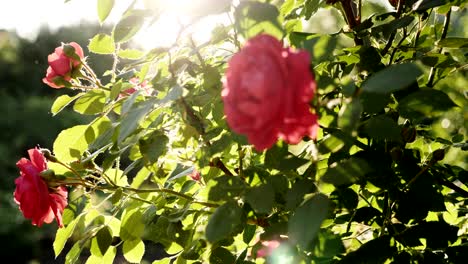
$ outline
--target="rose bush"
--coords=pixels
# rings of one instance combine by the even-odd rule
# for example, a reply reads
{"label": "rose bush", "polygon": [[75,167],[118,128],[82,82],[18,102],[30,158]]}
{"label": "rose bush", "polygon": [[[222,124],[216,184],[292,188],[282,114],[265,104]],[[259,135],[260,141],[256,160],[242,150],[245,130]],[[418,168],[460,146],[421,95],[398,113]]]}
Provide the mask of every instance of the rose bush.
{"label": "rose bush", "polygon": [[68,192],[65,186],[54,187],[48,186],[47,182],[41,177],[41,172],[47,171],[47,162],[44,156],[38,148],[28,150],[30,159],[22,158],[16,163],[20,171],[20,176],[15,180],[16,188],[14,192],[14,198],[25,218],[31,219],[33,225],[42,226],[43,223],[51,223],[55,218],[59,227],[63,227],[62,216],[64,209],[67,205],[67,200]]}
{"label": "rose bush", "polygon": [[249,143],[253,144],[258,151],[269,148],[280,138],[291,144],[297,144],[305,136],[315,139],[318,130],[317,115],[311,112],[309,103],[312,99],[316,89],[316,85],[313,75],[309,70],[310,58],[309,53],[303,50],[296,51],[291,48],[283,48],[282,43],[273,37],[265,34],[261,34],[249,40],[241,50],[230,59],[224,81],[224,87],[222,94],[227,122],[233,131],[247,136]]}
{"label": "rose bush", "polygon": [[[67,44],[63,44],[61,47],[57,47],[54,52],[48,56],[48,62],[49,66],[47,70],[46,77],[42,79],[44,83],[51,87],[56,89],[65,87],[65,85],[59,82],[70,81],[72,78],[72,74],[75,69],[79,68],[84,58],[83,50],[80,45],[75,42],[71,42]],[[74,48],[74,54],[75,56],[68,54],[64,51],[64,45],[68,45]]]}
{"label": "rose bush", "polygon": [[[82,59],[79,74],[68,75],[72,94],[60,95],[50,110],[55,115],[67,107],[92,119],[87,124],[74,126],[61,132],[53,144],[53,155],[45,155],[58,178],[37,189],[27,178],[43,184],[38,174],[47,167],[34,156],[20,163],[21,174],[15,196],[26,217],[33,217],[34,195],[46,201],[33,224],[51,219],[50,211],[63,209],[65,228],[58,229],[53,249],[58,256],[68,240],[75,243],[65,258],[67,263],[79,262],[83,256],[90,262],[112,262],[120,251],[128,262],[138,263],[149,257],[144,250],[161,245],[167,253],[164,261],[180,263],[256,263],[258,258],[300,263],[409,263],[424,259],[438,259],[440,263],[458,263],[447,259],[463,260],[468,220],[463,213],[468,197],[465,163],[446,158],[451,150],[455,157],[467,148],[465,126],[451,122],[463,118],[463,109],[451,99],[464,94],[440,84],[464,68],[462,57],[453,47],[466,45],[466,41],[456,38],[446,39],[452,2],[437,10],[445,13],[444,26],[420,13],[434,7],[433,2],[411,7],[400,1],[397,12],[371,16],[365,21],[354,13],[366,2],[331,1],[343,6],[346,26],[335,34],[310,33],[302,29],[302,23],[309,20],[316,10],[315,1],[240,1],[215,12],[228,12],[233,23],[216,27],[211,40],[198,44],[183,27],[174,46],[143,51],[132,49],[128,41],[142,28],[146,19],[159,19],[152,8],[132,4],[110,34],[100,33],[91,39],[88,48],[91,53],[107,54],[115,60],[102,81]],[[49,197],[63,190],[60,184],[70,185],[73,199],[65,209]],[[103,21],[115,1],[100,1],[99,14]],[[147,80],[152,92],[135,93],[141,88],[140,80]],[[428,131],[428,124],[437,124],[440,118],[444,131]],[[441,29],[440,39],[432,34]]]}

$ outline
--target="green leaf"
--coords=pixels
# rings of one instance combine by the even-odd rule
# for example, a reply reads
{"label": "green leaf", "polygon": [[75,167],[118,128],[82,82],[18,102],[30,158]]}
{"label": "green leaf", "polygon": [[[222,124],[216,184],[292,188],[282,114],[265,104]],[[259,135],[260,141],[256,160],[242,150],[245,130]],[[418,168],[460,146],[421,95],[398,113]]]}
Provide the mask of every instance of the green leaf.
{"label": "green leaf", "polygon": [[242,216],[243,212],[241,208],[234,202],[227,202],[221,206],[216,209],[209,219],[206,229],[206,237],[209,242],[213,243],[229,237],[242,223]]}
{"label": "green leaf", "polygon": [[439,41],[437,44],[437,46],[441,47],[450,48],[468,48],[468,38],[461,38],[453,37],[449,37]]}
{"label": "green leaf", "polygon": [[401,130],[396,122],[389,117],[385,115],[379,115],[381,116],[376,116],[369,119],[365,125],[364,128],[365,131],[371,138],[379,140],[384,140],[401,141]]}
{"label": "green leaf", "polygon": [[129,211],[126,211],[122,219],[121,225],[120,228],[120,238],[125,241],[128,240],[136,240],[140,239],[140,238],[143,233],[145,226],[142,221],[142,215],[141,211],[137,208]]}
{"label": "green leaf", "polygon": [[90,250],[93,255],[98,256],[104,256],[109,248],[112,242],[113,236],[112,237],[112,232],[109,227],[105,226],[104,227],[100,229],[97,233],[95,237],[92,238],[91,242],[91,246]]}
{"label": "green leaf", "polygon": [[361,118],[362,108],[363,108],[360,101],[358,100],[352,100],[352,101],[346,104],[342,108],[339,113],[338,126],[343,129],[342,130],[346,132],[351,133],[356,129],[359,124],[360,116]]}
{"label": "green leaf", "polygon": [[448,1],[446,0],[420,0],[416,2],[415,2],[412,6],[413,11],[423,11],[434,7],[441,6],[447,4]]}
{"label": "green leaf", "polygon": [[423,73],[419,67],[414,64],[410,63],[403,64],[395,64],[380,71],[376,73],[367,79],[362,86],[362,90],[366,92],[381,93],[389,93],[406,88],[412,83]]}
{"label": "green leaf", "polygon": [[77,100],[74,105],[74,110],[79,113],[87,115],[94,115],[102,112],[105,105],[106,98],[107,96],[106,92],[105,92],[101,90],[91,90]]}
{"label": "green leaf", "polygon": [[329,199],[324,195],[319,193],[315,195],[311,198],[304,202],[304,204],[299,207],[295,210],[294,215],[290,218],[288,226],[288,231],[290,239],[298,244],[304,248],[308,247],[311,242],[315,239],[322,223],[327,217],[330,205]]}
{"label": "green leaf", "polygon": [[235,263],[236,259],[236,258],[230,251],[225,248],[221,247],[218,247],[213,250],[212,251],[209,258],[209,263],[212,264],[218,264]]}
{"label": "green leaf", "polygon": [[140,263],[142,259],[145,252],[145,246],[142,240],[140,239],[137,239],[133,240],[124,240],[122,249],[125,259],[131,263]]}
{"label": "green leaf", "polygon": [[318,145],[318,149],[320,154],[325,154],[331,152],[336,152],[340,150],[345,144],[345,142],[341,139],[332,135],[328,135],[322,139],[319,143]]}
{"label": "green leaf", "polygon": [[125,17],[117,23],[117,24],[114,29],[113,33],[113,37],[115,42],[120,43],[125,42],[129,40],[140,30],[144,23],[144,18],[145,17],[140,14],[134,14]]}
{"label": "green leaf", "polygon": [[278,20],[279,12],[276,6],[266,3],[250,1],[242,1],[237,7],[235,11],[235,25],[242,34],[247,38],[252,37],[260,33],[267,33],[276,37],[281,38],[283,34],[283,28]]}
{"label": "green leaf", "polygon": [[98,0],[97,3],[97,9],[99,20],[101,24],[103,23],[110,13],[114,5],[115,0]]}
{"label": "green leaf", "polygon": [[71,222],[64,228],[58,228],[56,234],[55,239],[53,245],[54,252],[56,257],[60,254],[64,247],[68,239],[73,233],[78,223],[83,221],[83,217],[79,216]]}
{"label": "green leaf", "polygon": [[210,190],[208,196],[209,200],[216,201],[226,200],[232,198],[240,196],[244,192],[246,188],[245,182],[238,177],[229,176],[227,175],[223,175],[212,180],[217,182]]}
{"label": "green leaf", "polygon": [[172,171],[167,180],[168,182],[171,181],[175,180],[179,178],[184,177],[192,173],[195,168],[193,166],[189,167],[185,166],[181,164],[177,164],[175,169]]}
{"label": "green leaf", "polygon": [[248,190],[245,196],[245,201],[250,204],[251,207],[258,213],[267,213],[271,212],[274,204],[275,194],[272,184],[262,184],[262,185],[254,187]]}
{"label": "green leaf", "polygon": [[59,134],[54,142],[53,147],[53,151],[55,155],[60,161],[65,162],[70,162],[79,159],[84,151],[87,150],[89,144],[95,140],[97,135],[104,133],[111,125],[110,120],[106,117],[99,117],[97,121],[93,122],[91,126],[84,125],[80,125],[64,130]]}
{"label": "green leaf", "polygon": [[247,224],[244,230],[243,235],[243,239],[244,243],[249,244],[253,237],[254,237],[256,229],[256,225],[253,225]]}
{"label": "green leaf", "polygon": [[385,260],[393,256],[397,249],[392,242],[392,237],[388,235],[383,235],[367,242],[361,246],[355,251],[349,253],[337,263],[343,264],[348,263],[385,263]]}
{"label": "green leaf", "polygon": [[142,120],[154,107],[154,101],[149,100],[142,103],[138,104],[129,110],[128,113],[123,113],[121,119],[120,128],[120,132],[118,136],[118,143],[122,142],[128,136],[135,131]]}
{"label": "green leaf", "polygon": [[110,36],[106,34],[96,34],[90,41],[88,48],[91,52],[98,54],[113,54],[115,51],[115,45],[114,41],[111,36]]}
{"label": "green leaf", "polygon": [[301,179],[293,184],[291,189],[286,193],[286,209],[288,210],[292,210],[296,208],[303,200],[305,195],[311,193],[313,193],[317,189],[314,183],[314,181],[307,179]]}
{"label": "green leaf", "polygon": [[144,52],[141,51],[136,49],[122,49],[118,51],[118,56],[121,58],[135,60],[139,59],[144,56]]}
{"label": "green leaf", "polygon": [[51,108],[51,112],[53,115],[54,116],[64,109],[67,106],[75,100],[84,95],[84,93],[80,93],[76,95],[72,97],[71,97],[67,95],[62,95],[57,98],[54,102]]}
{"label": "green leaf", "polygon": [[67,254],[65,258],[65,264],[73,264],[78,262],[79,257],[82,250],[81,242],[79,241],[77,242],[76,242]]}
{"label": "green leaf", "polygon": [[370,171],[370,168],[366,161],[362,159],[354,157],[347,160],[337,164],[332,164],[321,178],[321,181],[333,184],[337,186],[353,183],[361,179],[364,175]]}
{"label": "green leaf", "polygon": [[409,118],[423,119],[424,118],[437,116],[445,111],[457,106],[450,98],[447,94],[441,91],[433,89],[422,89],[409,95],[405,97],[399,102],[398,107],[401,116]]}
{"label": "green leaf", "polygon": [[144,158],[148,163],[155,163],[161,155],[162,156],[167,150],[167,145],[170,139],[165,135],[159,132],[156,132],[145,138],[139,140],[138,144],[139,144],[140,151]]}
{"label": "green leaf", "polygon": [[360,96],[360,100],[363,107],[363,111],[370,114],[378,113],[382,111],[387,105],[391,100],[391,96],[390,94],[386,94],[369,92],[363,92]]}
{"label": "green leaf", "polygon": [[305,4],[304,5],[303,13],[305,20],[309,20],[312,15],[315,14],[323,1],[321,0],[306,0]]}
{"label": "green leaf", "polygon": [[117,248],[113,246],[110,246],[106,252],[104,256],[100,257],[99,256],[91,255],[87,260],[85,264],[95,264],[110,263],[114,263],[114,260],[117,252]]}

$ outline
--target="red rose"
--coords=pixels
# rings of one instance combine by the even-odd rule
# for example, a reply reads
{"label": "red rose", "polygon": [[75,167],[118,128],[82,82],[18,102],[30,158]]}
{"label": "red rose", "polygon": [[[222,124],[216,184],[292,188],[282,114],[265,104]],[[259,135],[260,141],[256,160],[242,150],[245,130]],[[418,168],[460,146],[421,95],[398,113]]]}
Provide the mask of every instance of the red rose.
{"label": "red rose", "polygon": [[228,67],[223,81],[224,87],[222,94],[227,122],[233,131],[247,136],[249,142],[259,151],[271,147],[280,138],[290,144],[298,144],[305,135],[315,139],[318,130],[317,115],[310,112],[309,103],[315,93],[316,85],[313,74],[309,70],[310,61],[309,54],[303,50],[295,51],[290,48],[283,48],[282,43],[272,36],[261,34],[249,40],[239,53],[234,55],[228,63]]}
{"label": "red rose", "polygon": [[53,83],[55,78],[60,77],[67,81],[71,80],[71,72],[77,67],[81,64],[81,60],[84,58],[84,54],[82,49],[78,43],[72,42],[67,44],[74,47],[76,53],[80,59],[79,61],[66,55],[63,50],[63,44],[61,47],[57,47],[54,52],[48,56],[48,62],[49,66],[47,70],[46,77],[42,79],[44,83],[54,88],[61,88],[65,86],[63,85]]}
{"label": "red rose", "polygon": [[25,218],[32,219],[32,224],[40,227],[44,223],[51,223],[55,217],[60,228],[63,227],[62,218],[63,209],[67,206],[67,198],[68,194],[67,190],[63,185],[56,188],[50,188],[40,175],[42,171],[47,170],[47,164],[44,156],[37,148],[28,150],[30,160],[22,157],[17,163],[17,165],[20,170],[20,176],[15,180],[16,188],[14,192],[14,200],[17,203]]}

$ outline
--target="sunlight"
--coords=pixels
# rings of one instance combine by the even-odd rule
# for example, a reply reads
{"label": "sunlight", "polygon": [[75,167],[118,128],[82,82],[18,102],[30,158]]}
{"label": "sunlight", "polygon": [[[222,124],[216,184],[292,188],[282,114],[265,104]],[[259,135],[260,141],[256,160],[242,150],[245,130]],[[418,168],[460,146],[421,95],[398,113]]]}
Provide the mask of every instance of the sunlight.
{"label": "sunlight", "polygon": [[[193,11],[205,8],[199,4],[203,1],[181,0],[160,0],[158,8],[162,13],[160,17],[154,24],[150,25],[143,29],[135,36],[134,41],[144,49],[147,50],[157,47],[167,47],[172,45],[176,42],[180,31],[185,27],[181,36],[191,35],[194,41],[199,44],[209,40],[211,35],[211,31],[219,24],[229,24],[229,19],[227,15],[222,13],[205,17],[201,19],[197,19]],[[225,5],[232,1],[221,0],[217,0]]]}

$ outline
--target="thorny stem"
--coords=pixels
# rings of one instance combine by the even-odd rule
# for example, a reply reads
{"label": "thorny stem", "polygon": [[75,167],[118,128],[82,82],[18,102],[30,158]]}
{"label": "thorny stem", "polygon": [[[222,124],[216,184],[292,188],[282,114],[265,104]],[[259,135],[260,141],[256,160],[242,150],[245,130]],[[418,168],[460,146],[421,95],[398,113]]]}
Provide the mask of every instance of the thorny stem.
{"label": "thorny stem", "polygon": [[[451,14],[451,10],[450,8],[445,17],[442,34],[441,35],[440,40],[441,40],[445,39],[447,34],[450,22]],[[428,80],[426,86],[429,87],[433,87],[434,85],[434,79],[436,71],[435,67],[432,67],[429,74]],[[438,53],[442,52],[442,49],[444,48],[439,48]]]}
{"label": "thorny stem", "polygon": [[[393,32],[392,32],[386,45],[382,51],[382,56],[386,54],[388,52],[392,45],[396,35],[396,30]],[[396,19],[400,18],[404,5],[404,1],[406,0],[399,0],[398,2],[396,15],[395,16]]]}
{"label": "thorny stem", "polygon": [[129,187],[124,187],[120,186],[116,187],[106,186],[102,186],[98,188],[102,189],[113,190],[117,188],[121,188],[125,191],[130,191],[136,193],[161,193],[170,194],[179,197],[197,204],[203,205],[212,208],[216,208],[220,205],[213,203],[205,202],[196,200],[192,197],[188,195],[184,194],[168,189],[160,188],[162,189],[137,189]]}
{"label": "thorny stem", "polygon": [[225,174],[230,176],[234,176],[234,175],[224,164],[219,158],[215,158],[210,162],[210,166],[218,168],[222,170]]}
{"label": "thorny stem", "polygon": [[406,28],[404,28],[403,31],[403,36],[398,43],[396,47],[396,48],[393,49],[389,60],[389,65],[391,65],[393,61],[394,56],[397,50],[397,46],[398,47],[401,45],[408,35],[407,34]]}
{"label": "thorny stem", "polygon": [[119,60],[117,55],[120,48],[120,44],[118,43],[117,42],[115,52],[113,54],[113,60],[112,71],[112,75],[111,82],[115,82],[117,74],[116,71],[117,71],[117,67]]}

